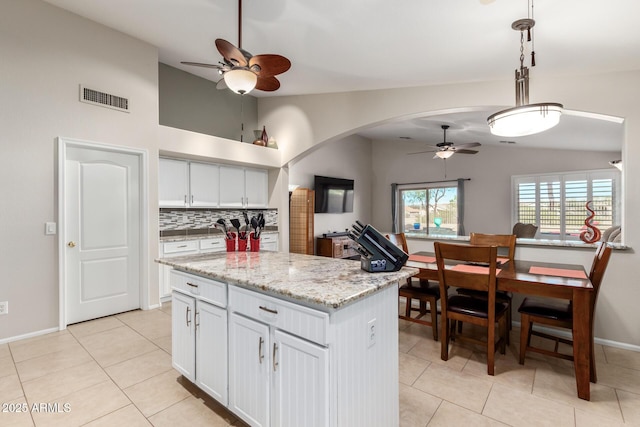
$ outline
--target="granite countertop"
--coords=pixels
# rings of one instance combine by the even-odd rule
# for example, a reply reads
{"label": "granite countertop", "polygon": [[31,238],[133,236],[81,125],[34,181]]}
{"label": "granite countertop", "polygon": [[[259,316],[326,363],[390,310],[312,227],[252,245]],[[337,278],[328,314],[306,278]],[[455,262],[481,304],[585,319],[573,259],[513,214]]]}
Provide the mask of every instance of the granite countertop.
{"label": "granite countertop", "polygon": [[234,252],[158,259],[157,262],[168,265],[180,270],[219,280],[267,294],[322,309],[337,309],[418,273],[416,268],[403,267],[400,271],[388,273],[369,273],[362,270],[358,261],[289,253],[264,251],[265,252]]}
{"label": "granite countertop", "polygon": [[[160,238],[160,242],[171,242],[175,241],[196,240],[204,239],[209,238],[224,238],[224,233],[220,230],[213,228],[207,232],[198,232],[190,234],[183,232],[181,234],[165,235],[161,234]],[[262,234],[271,234],[278,233],[277,226],[272,228],[266,228],[260,232]]]}

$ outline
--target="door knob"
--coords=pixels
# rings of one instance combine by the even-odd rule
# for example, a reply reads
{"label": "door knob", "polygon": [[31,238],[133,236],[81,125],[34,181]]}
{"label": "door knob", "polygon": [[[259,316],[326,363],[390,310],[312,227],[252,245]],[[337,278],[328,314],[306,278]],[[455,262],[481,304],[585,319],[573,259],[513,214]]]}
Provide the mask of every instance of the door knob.
{"label": "door knob", "polygon": [[77,244],[73,241],[69,241],[67,245],[70,248],[74,248],[76,245]]}

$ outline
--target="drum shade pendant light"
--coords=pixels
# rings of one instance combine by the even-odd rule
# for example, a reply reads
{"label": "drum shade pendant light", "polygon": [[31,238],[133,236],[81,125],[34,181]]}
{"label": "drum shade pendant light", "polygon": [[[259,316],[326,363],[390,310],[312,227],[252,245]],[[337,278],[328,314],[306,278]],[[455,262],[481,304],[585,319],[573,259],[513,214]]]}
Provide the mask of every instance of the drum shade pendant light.
{"label": "drum shade pendant light", "polygon": [[512,23],[512,29],[520,32],[520,69],[515,71],[516,95],[516,107],[500,111],[488,117],[487,121],[492,134],[505,137],[516,137],[530,135],[542,132],[555,126],[559,123],[563,105],[558,103],[543,103],[529,104],[529,68],[524,65],[524,34],[527,33],[527,42],[531,42],[532,46],[531,55],[531,67],[535,67],[535,53],[533,46],[532,30],[535,24],[533,17],[533,3],[531,3],[531,17],[518,20]]}

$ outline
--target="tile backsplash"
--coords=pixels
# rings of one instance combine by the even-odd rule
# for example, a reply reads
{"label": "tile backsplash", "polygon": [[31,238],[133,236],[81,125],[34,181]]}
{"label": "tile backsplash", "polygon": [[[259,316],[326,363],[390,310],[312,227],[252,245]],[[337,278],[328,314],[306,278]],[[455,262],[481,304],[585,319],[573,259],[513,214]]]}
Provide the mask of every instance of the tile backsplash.
{"label": "tile backsplash", "polygon": [[[239,209],[235,210],[231,209],[193,209],[161,208],[159,212],[159,228],[161,234],[166,231],[178,231],[183,230],[186,232],[214,228],[214,224],[221,218],[225,220],[228,226],[230,226],[230,220],[236,218],[244,225],[243,210]],[[250,209],[246,211],[249,218],[256,216],[261,212],[263,213],[266,227],[277,227],[278,223],[278,209],[260,209],[252,210]]]}

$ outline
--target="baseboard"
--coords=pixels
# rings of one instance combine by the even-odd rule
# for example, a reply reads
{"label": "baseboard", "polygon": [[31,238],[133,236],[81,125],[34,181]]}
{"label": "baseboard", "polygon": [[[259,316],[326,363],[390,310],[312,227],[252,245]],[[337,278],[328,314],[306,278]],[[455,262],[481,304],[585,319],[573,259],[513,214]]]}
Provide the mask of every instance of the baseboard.
{"label": "baseboard", "polygon": [[11,342],[17,341],[34,337],[60,331],[61,330],[58,327],[52,328],[21,335],[2,339],[0,339],[0,345]]}
{"label": "baseboard", "polygon": [[[633,351],[640,352],[640,346],[616,341],[599,338],[595,336],[594,341],[597,344]],[[572,334],[568,330],[564,330],[558,329],[539,326],[535,325],[532,329],[537,330],[547,333],[550,333],[565,338],[572,339]],[[514,321],[513,325],[520,328],[521,324],[522,323]]]}

